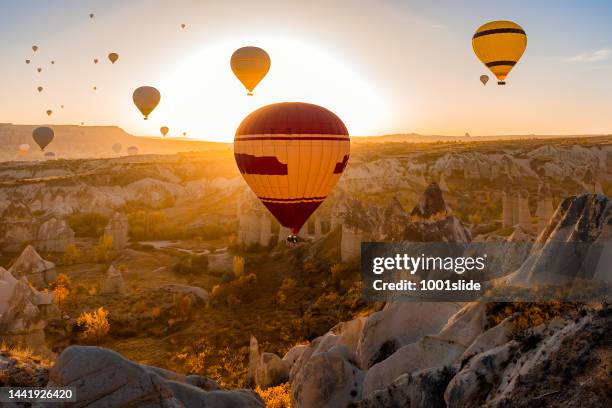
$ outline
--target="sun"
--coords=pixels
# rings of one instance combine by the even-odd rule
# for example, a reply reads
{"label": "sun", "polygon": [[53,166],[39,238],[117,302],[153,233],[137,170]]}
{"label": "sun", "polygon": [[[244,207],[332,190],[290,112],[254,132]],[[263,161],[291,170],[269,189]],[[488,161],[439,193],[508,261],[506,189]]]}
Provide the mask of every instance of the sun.
{"label": "sun", "polygon": [[[323,106],[335,112],[345,123],[351,134],[358,135],[375,134],[388,120],[388,111],[385,97],[350,64],[321,47],[300,41],[275,37],[257,37],[249,41],[243,39],[221,41],[198,50],[168,70],[159,82],[159,88],[162,94],[162,101],[151,117],[151,122],[145,125],[155,132],[161,126],[169,126],[171,136],[179,136],[186,132],[189,137],[217,141],[230,142],[238,125],[246,115],[259,107],[272,103],[287,101],[309,102]],[[234,50],[245,45],[254,45],[265,49],[273,60],[269,72],[256,88],[253,96],[247,96],[247,92],[229,68],[229,58]]]}

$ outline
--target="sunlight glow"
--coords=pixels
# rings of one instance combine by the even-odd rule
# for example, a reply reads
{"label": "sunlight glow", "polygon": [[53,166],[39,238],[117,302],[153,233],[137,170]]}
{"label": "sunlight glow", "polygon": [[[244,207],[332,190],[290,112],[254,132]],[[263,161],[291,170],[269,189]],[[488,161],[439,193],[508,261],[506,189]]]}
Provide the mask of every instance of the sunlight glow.
{"label": "sunlight glow", "polygon": [[[186,131],[189,137],[218,141],[232,141],[235,130],[245,116],[259,107],[272,103],[286,101],[297,101],[314,103],[332,110],[344,121],[350,133],[355,135],[376,134],[389,119],[385,98],[351,66],[324,49],[302,42],[270,36],[249,41],[239,40],[221,42],[197,51],[190,57],[180,62],[159,81],[159,88],[162,94],[162,101],[150,119],[156,123],[170,127],[170,136],[179,136]],[[255,90],[255,95],[250,98],[229,67],[229,58],[234,50],[244,45],[254,45],[264,48],[272,58],[271,69]]]}

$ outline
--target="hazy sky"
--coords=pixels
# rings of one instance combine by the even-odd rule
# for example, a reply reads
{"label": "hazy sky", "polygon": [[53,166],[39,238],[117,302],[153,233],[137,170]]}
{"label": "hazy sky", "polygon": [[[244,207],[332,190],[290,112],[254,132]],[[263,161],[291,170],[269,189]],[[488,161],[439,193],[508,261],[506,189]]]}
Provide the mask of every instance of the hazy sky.
{"label": "hazy sky", "polygon": [[[106,1],[0,0],[0,15],[3,61],[0,79],[0,118],[1,122],[104,125],[116,124],[135,134],[158,134],[159,126],[168,125],[172,136],[186,131],[190,137],[229,141],[243,116],[262,105],[280,101],[308,101],[328,107],[343,119],[352,135],[400,133],[445,134],[575,134],[612,133],[612,1],[373,1],[346,0],[172,1],[136,0]],[[505,87],[498,87],[493,79],[484,88],[477,78],[487,72],[471,51],[471,37],[477,26],[494,19],[510,19],[520,24],[528,34],[527,52],[509,76]],[[229,67],[229,57],[236,47],[255,44],[269,51],[273,66],[252,97],[248,97]],[[132,91],[140,85],[157,86],[163,101],[145,122],[130,100]],[[120,60],[113,66],[105,57],[110,52],[119,52]],[[41,47],[35,54],[30,50],[33,43]],[[44,86],[44,92],[37,93],[36,86]],[[51,118],[44,112],[53,109]]]}

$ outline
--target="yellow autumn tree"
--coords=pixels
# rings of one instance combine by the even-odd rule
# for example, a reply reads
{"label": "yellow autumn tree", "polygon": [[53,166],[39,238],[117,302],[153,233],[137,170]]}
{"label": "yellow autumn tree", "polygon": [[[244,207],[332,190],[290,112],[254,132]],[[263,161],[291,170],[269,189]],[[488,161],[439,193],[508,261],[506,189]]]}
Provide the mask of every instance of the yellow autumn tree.
{"label": "yellow autumn tree", "polygon": [[75,244],[69,244],[66,248],[64,255],[64,263],[68,265],[71,265],[77,263],[77,262],[80,257],[80,252],[76,246]]}
{"label": "yellow autumn tree", "polygon": [[94,262],[106,262],[109,260],[111,251],[113,246],[113,240],[112,236],[104,235],[100,237],[98,244],[94,247]]}
{"label": "yellow autumn tree", "polygon": [[77,324],[83,328],[83,334],[88,341],[95,341],[96,345],[99,345],[101,340],[107,335],[110,329],[110,325],[108,321],[108,311],[101,307],[91,312],[83,312],[77,320]]}

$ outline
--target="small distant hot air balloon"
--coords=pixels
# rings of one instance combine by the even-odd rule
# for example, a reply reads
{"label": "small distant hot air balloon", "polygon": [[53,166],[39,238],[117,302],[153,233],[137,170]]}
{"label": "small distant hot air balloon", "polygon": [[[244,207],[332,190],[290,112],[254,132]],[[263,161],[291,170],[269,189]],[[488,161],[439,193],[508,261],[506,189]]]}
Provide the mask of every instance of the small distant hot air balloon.
{"label": "small distant hot air balloon", "polygon": [[31,62],[29,61],[31,60],[27,59],[25,60],[26,64],[29,64]]}
{"label": "small distant hot air balloon", "polygon": [[53,59],[51,62],[52,66],[55,62]]}
{"label": "small distant hot air balloon", "polygon": [[89,14],[90,19],[92,19],[94,16],[94,14],[92,13]]}
{"label": "small distant hot air balloon", "polygon": [[127,148],[127,151],[128,155],[132,156],[133,155],[137,155],[139,151],[139,149],[138,148],[134,146],[131,146]]}
{"label": "small distant hot air balloon", "polygon": [[62,110],[64,107],[64,105],[59,106],[61,107]]}
{"label": "small distant hot air balloon", "polygon": [[108,58],[111,62],[113,64],[118,60],[119,56],[117,53],[116,53],[113,52],[108,54]]}
{"label": "small distant hot air balloon", "polygon": [[187,133],[188,132],[184,132],[182,133],[183,137],[186,137]]}
{"label": "small distant hot air balloon", "polygon": [[234,154],[239,171],[255,194],[282,225],[292,230],[292,234],[288,239],[288,243],[297,240],[296,235],[311,215],[325,199],[339,179],[349,160],[350,144],[350,137],[344,124],[334,113],[322,107],[307,103],[289,102],[269,105],[262,107],[248,115],[240,124],[235,134],[234,145]]}
{"label": "small distant hot air balloon", "polygon": [[150,86],[143,86],[136,89],[133,93],[133,100],[135,104],[140,111],[144,116],[144,120],[148,120],[148,115],[153,111],[158,104],[161,98],[159,91],[155,88]]}
{"label": "small distant hot air balloon", "polygon": [[31,47],[34,52],[36,52],[38,50],[38,46],[36,45],[34,45]]}
{"label": "small distant hot air balloon", "polygon": [[53,152],[46,152],[44,155],[45,158],[48,159],[55,159],[55,153]]}
{"label": "small distant hot air balloon", "polygon": [[37,71],[40,73],[42,70],[43,69],[39,67],[38,69],[37,67]]}
{"label": "small distant hot air balloon", "polygon": [[486,85],[489,80],[489,76],[487,75],[481,75],[480,78],[481,83],[484,85]]}
{"label": "small distant hot air balloon", "polygon": [[119,143],[116,143],[112,145],[112,150],[117,154],[121,151],[122,147],[123,146]]}
{"label": "small distant hot air balloon", "polygon": [[25,156],[28,152],[30,149],[30,145],[28,144],[20,144],[18,150],[19,148],[19,152],[20,156]]}
{"label": "small distant hot air balloon", "polygon": [[233,53],[231,57],[230,63],[232,71],[245,87],[248,91],[247,95],[253,95],[253,91],[258,84],[265,76],[269,70],[271,63],[270,58],[266,51],[260,48],[252,46],[249,46],[240,48]]}
{"label": "small distant hot air balloon", "polygon": [[54,132],[52,128],[48,127],[39,127],[34,129],[32,135],[33,138],[42,151],[51,143],[54,138]]}
{"label": "small distant hot air balloon", "polygon": [[84,122],[80,122],[80,124],[82,127],[85,123]]}
{"label": "small distant hot air balloon", "polygon": [[49,117],[52,113],[52,110],[47,110],[46,113]]}
{"label": "small distant hot air balloon", "polygon": [[505,85],[505,81],[506,77],[522,56],[526,48],[527,42],[527,35],[521,26],[511,21],[493,21],[485,24],[478,28],[473,36],[472,41],[473,50],[482,63],[498,78],[498,85]]}
{"label": "small distant hot air balloon", "polygon": [[161,134],[165,137],[169,131],[169,128],[165,126],[162,126],[160,129]]}
{"label": "small distant hot air balloon", "polygon": [[96,86],[93,86],[93,89],[94,91],[98,89],[97,88]]}
{"label": "small distant hot air balloon", "polygon": [[38,92],[42,92],[43,88],[42,86],[38,86],[37,88]]}
{"label": "small distant hot air balloon", "polygon": [[94,59],[93,61],[95,65],[96,64],[98,63],[98,59]]}

